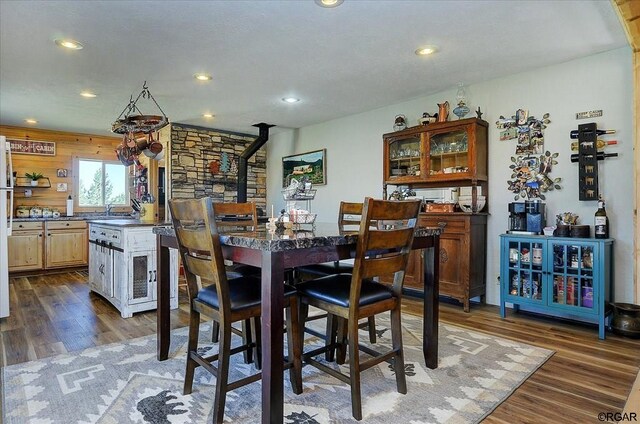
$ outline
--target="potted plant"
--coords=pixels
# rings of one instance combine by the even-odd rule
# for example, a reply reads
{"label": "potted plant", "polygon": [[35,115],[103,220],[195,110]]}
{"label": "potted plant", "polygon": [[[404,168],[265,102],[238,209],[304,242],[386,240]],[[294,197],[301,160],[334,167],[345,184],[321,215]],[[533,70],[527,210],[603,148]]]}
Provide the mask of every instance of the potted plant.
{"label": "potted plant", "polygon": [[38,180],[44,177],[43,176],[41,173],[33,172],[31,173],[25,173],[25,176],[31,180],[31,186],[38,186]]}

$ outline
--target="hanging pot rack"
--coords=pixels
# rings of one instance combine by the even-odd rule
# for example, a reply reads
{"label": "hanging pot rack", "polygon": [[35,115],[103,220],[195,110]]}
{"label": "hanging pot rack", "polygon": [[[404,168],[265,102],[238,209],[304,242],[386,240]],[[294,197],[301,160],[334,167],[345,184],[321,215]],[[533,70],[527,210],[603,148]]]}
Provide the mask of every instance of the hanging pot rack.
{"label": "hanging pot rack", "polygon": [[[131,96],[129,102],[112,125],[112,132],[120,134],[142,133],[147,134],[160,129],[169,124],[169,120],[149,90],[145,80],[142,90],[135,99]],[[150,99],[155,105],[162,115],[151,115],[142,113],[137,104],[141,98],[146,99]]]}
{"label": "hanging pot rack", "polygon": [[[162,150],[162,144],[158,142],[158,135],[154,138],[153,133],[168,125],[169,121],[166,115],[150,92],[145,81],[142,90],[135,99],[131,96],[128,104],[123,110],[116,120],[112,125],[112,132],[123,135],[123,143],[117,147],[116,152],[117,157],[126,167],[138,162],[138,157],[141,153],[152,159],[160,159]],[[152,100],[162,115],[155,115],[143,114],[137,105],[138,101],[142,98]]]}

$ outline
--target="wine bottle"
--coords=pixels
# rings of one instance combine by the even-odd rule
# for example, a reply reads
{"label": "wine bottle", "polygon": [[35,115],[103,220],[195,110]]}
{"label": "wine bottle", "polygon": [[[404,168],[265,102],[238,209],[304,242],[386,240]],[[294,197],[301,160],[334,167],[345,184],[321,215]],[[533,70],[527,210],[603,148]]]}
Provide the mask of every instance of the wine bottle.
{"label": "wine bottle", "polygon": [[[598,136],[606,134],[612,134],[616,132],[616,130],[597,130],[595,131]],[[570,138],[575,139],[577,139],[579,134],[579,130],[571,130],[570,133]]]}
{"label": "wine bottle", "polygon": [[609,237],[609,221],[606,213],[604,200],[601,197],[598,202],[598,209],[595,214],[595,238],[600,238],[600,239]]}
{"label": "wine bottle", "polygon": [[[603,160],[606,158],[613,157],[617,157],[619,153],[610,153],[598,152],[597,155],[597,160]],[[572,154],[571,157],[571,162],[578,162],[579,160],[579,154]]]}
{"label": "wine bottle", "polygon": [[[617,145],[617,140],[606,140],[598,139],[596,143],[596,146],[598,150],[604,149],[606,146],[611,145]],[[575,141],[571,143],[571,150],[574,151],[578,151],[579,149],[579,141]],[[586,142],[589,143],[591,142]]]}

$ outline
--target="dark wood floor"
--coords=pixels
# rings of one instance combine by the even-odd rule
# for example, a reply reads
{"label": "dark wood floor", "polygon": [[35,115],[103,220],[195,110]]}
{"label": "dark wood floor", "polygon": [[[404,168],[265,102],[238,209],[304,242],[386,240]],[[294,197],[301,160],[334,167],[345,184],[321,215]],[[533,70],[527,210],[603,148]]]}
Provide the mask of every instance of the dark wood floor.
{"label": "dark wood floor", "polygon": [[[441,321],[554,350],[555,354],[483,422],[490,423],[527,423],[546,422],[597,423],[599,412],[617,412],[622,411],[640,365],[640,340],[632,340],[608,334],[605,341],[598,340],[596,327],[549,319],[523,313],[517,314],[509,313],[507,319],[500,319],[497,307],[484,305],[473,306],[470,313],[463,313],[461,306],[441,302]],[[155,333],[155,312],[140,313],[123,320],[115,309],[100,297],[89,292],[86,272],[65,272],[61,273],[10,278],[11,317],[0,319],[0,367],[94,346]],[[176,327],[188,325],[188,312],[185,304],[181,303],[181,308],[172,312],[172,326]],[[421,314],[421,303],[408,299],[403,303],[407,313]]]}

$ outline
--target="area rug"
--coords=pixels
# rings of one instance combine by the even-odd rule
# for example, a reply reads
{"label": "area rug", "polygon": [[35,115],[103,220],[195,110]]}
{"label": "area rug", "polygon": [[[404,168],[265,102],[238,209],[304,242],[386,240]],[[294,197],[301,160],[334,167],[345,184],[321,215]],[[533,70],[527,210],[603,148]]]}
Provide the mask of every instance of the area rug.
{"label": "area rug", "polygon": [[[202,423],[211,422],[215,378],[200,368],[196,371],[193,395],[182,396],[185,361],[186,328],[173,331],[170,359],[162,362],[155,361],[157,339],[153,336],[88,349],[75,354],[66,354],[3,368],[4,423],[53,423]],[[362,373],[363,423],[477,423],[492,411],[552,355],[552,351],[467,330],[453,325],[441,324],[439,328],[439,366],[435,371],[425,367],[421,344],[421,318],[403,315],[403,325],[408,393],[404,395],[397,393],[393,366],[383,363]],[[303,395],[292,394],[287,373],[285,380],[284,422],[290,424],[345,423],[357,422],[351,416],[350,390],[348,385],[310,366],[303,367]],[[259,423],[261,414],[260,381],[228,393],[225,411],[225,423]],[[255,372],[253,366],[244,364],[242,354],[232,356],[231,381]],[[378,345],[388,346],[391,342],[388,316],[381,315],[377,320]],[[322,342],[309,335],[305,343],[305,351]],[[208,343],[201,350],[215,352],[218,346]],[[206,341],[210,337],[204,324],[200,339]],[[367,333],[362,333],[361,341],[368,341]],[[317,320],[315,325],[322,326],[324,321]]]}

